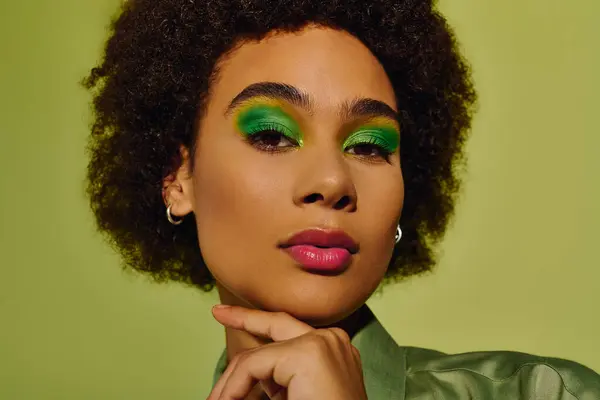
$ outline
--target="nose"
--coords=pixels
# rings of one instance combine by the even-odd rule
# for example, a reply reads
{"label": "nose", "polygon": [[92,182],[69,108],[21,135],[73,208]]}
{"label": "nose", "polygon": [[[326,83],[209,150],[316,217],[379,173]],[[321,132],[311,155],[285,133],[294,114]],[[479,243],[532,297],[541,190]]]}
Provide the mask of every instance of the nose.
{"label": "nose", "polygon": [[309,205],[315,205],[348,212],[354,212],[357,207],[357,197],[356,188],[352,179],[351,172],[343,154],[333,152],[326,155],[322,154],[312,154],[303,160],[302,166],[297,185],[296,192],[294,196],[294,203],[300,207],[305,207]]}

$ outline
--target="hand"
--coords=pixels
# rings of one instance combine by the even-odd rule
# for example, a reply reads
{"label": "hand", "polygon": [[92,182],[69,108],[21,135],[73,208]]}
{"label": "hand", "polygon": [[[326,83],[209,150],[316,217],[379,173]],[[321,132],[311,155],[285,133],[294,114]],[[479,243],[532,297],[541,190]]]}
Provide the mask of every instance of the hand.
{"label": "hand", "polygon": [[306,400],[322,399],[333,400],[367,400],[364,384],[359,352],[351,343],[346,331],[338,328],[316,329],[284,313],[273,313],[233,306],[231,307],[214,307],[213,314],[218,322],[229,328],[243,330],[253,335],[271,339],[273,342],[241,353],[235,356],[213,389],[208,400],[225,400],[244,399],[259,381],[271,399]]}

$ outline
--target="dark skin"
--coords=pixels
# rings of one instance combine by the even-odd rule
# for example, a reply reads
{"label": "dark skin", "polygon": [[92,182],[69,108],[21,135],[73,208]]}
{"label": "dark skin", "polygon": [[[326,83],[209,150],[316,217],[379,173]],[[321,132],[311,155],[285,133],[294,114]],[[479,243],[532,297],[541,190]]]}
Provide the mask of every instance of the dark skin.
{"label": "dark skin", "polygon": [[[373,122],[394,128],[399,142],[399,127],[393,116],[397,109],[394,91],[384,70],[375,57],[359,40],[347,33],[327,28],[309,26],[297,33],[272,34],[259,42],[245,42],[220,62],[218,78],[211,89],[210,101],[199,127],[197,148],[194,155],[182,147],[183,165],[165,180],[163,195],[175,218],[194,213],[202,255],[216,282],[222,304],[239,307],[213,310],[215,318],[225,326],[229,367],[211,394],[211,399],[260,398],[265,391],[272,398],[305,399],[366,399],[359,354],[350,342],[351,335],[371,316],[364,304],[383,279],[395,244],[394,237],[402,209],[404,190],[398,147],[387,155],[378,145],[352,142],[349,138],[363,126]],[[311,100],[306,104],[294,104],[281,96],[263,95],[251,97],[249,102],[276,104],[302,131],[302,143],[271,132],[250,142],[237,132],[235,98],[247,88],[265,82],[281,83],[296,89]],[[300,268],[277,245],[295,232],[310,228],[345,231],[360,245],[360,251],[353,256],[351,265],[341,273],[333,275],[314,274]],[[358,102],[372,107],[352,107]],[[195,164],[192,174],[190,164],[193,156]]]}

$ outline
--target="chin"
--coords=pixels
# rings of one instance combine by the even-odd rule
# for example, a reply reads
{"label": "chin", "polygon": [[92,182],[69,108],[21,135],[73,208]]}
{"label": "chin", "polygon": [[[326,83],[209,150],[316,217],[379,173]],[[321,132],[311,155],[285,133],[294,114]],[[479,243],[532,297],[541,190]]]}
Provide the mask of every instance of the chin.
{"label": "chin", "polygon": [[[325,276],[303,271],[293,265],[280,263],[276,269],[265,268],[259,273],[250,275],[241,273],[223,276],[223,280],[218,279],[221,297],[229,304],[236,304],[271,312],[284,312],[314,327],[323,327],[337,324],[351,315],[362,306],[376,289],[385,271],[384,267],[379,271],[371,269],[352,267],[339,275],[333,276]],[[258,267],[250,270],[260,270]]]}
{"label": "chin", "polygon": [[[321,327],[336,324],[349,316],[363,305],[371,293],[366,293],[362,295],[357,295],[356,291],[348,290],[343,290],[338,292],[335,290],[323,290],[299,289],[293,288],[289,290],[283,290],[281,288],[276,292],[272,292],[268,298],[256,302],[257,308],[274,312],[286,312],[295,318],[315,327]],[[348,293],[352,293],[355,296],[349,296]]]}
{"label": "chin", "polygon": [[322,327],[336,324],[353,313],[355,309],[349,310],[351,311],[340,312],[340,310],[307,310],[305,309],[300,312],[289,311],[288,313],[297,319],[302,321],[314,327]]}

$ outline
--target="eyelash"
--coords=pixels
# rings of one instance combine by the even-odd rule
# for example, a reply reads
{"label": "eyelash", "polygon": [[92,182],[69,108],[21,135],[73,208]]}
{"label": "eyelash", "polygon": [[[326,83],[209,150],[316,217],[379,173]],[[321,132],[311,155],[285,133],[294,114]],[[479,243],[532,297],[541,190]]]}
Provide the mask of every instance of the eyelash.
{"label": "eyelash", "polygon": [[[261,151],[269,153],[279,153],[291,150],[294,147],[298,146],[297,141],[287,133],[287,129],[276,123],[269,122],[258,125],[255,129],[248,131],[246,138],[249,144]],[[373,147],[378,154],[372,155],[351,155],[374,162],[382,160],[389,163],[390,151],[380,144],[376,138],[369,139],[352,145],[345,150],[361,146]],[[290,142],[293,146],[276,146],[263,144],[259,141],[267,134],[271,134],[278,135],[279,140],[284,139]]]}
{"label": "eyelash", "polygon": [[276,123],[269,122],[267,123],[262,123],[255,128],[247,132],[246,140],[254,147],[262,151],[270,153],[279,153],[290,150],[290,146],[281,147],[277,146],[267,145],[258,141],[267,134],[274,134],[279,136],[279,139],[283,138],[291,143],[294,147],[298,146],[297,141],[288,133],[286,128]]}
{"label": "eyelash", "polygon": [[354,148],[360,146],[374,147],[379,154],[373,155],[355,155],[358,157],[365,158],[370,160],[374,162],[381,160],[383,160],[389,163],[390,161],[390,155],[393,153],[386,148],[387,147],[382,146],[376,138],[369,138],[369,139],[352,145],[348,148]]}

